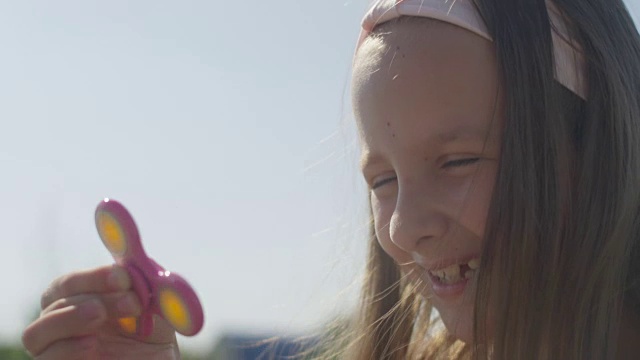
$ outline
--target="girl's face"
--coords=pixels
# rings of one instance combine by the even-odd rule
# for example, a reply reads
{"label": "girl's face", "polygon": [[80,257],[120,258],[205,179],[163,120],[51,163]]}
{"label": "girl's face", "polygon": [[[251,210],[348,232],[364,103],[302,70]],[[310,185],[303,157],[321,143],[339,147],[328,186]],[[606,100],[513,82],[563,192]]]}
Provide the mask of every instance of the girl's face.
{"label": "girl's face", "polygon": [[445,325],[451,333],[464,341],[471,341],[474,306],[474,281],[478,260],[482,249],[485,224],[498,166],[502,120],[502,103],[498,95],[497,69],[492,44],[470,32],[452,25],[431,20],[398,22],[386,32],[383,39],[371,37],[359,49],[354,66],[353,85],[353,100],[362,148],[362,172],[371,189],[370,196],[377,238],[383,248],[402,268],[404,273],[418,284],[424,297],[428,297],[439,312]]}

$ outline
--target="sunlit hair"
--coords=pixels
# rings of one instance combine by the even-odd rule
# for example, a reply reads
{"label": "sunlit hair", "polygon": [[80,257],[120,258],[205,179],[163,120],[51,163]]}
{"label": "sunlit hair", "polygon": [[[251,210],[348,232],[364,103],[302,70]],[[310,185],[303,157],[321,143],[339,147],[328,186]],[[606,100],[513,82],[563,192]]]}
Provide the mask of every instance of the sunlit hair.
{"label": "sunlit hair", "polygon": [[[500,76],[505,118],[500,165],[488,217],[475,303],[474,343],[465,344],[451,337],[433,315],[430,303],[419,295],[378,243],[371,224],[367,273],[362,295],[360,312],[334,356],[350,359],[430,359],[469,358],[486,359],[609,359],[615,357],[621,320],[638,315],[640,303],[640,40],[633,22],[621,0],[555,0],[573,35],[582,44],[587,64],[588,100],[584,101],[554,81],[551,32],[544,0],[475,0],[493,37]],[[436,20],[401,18],[375,28],[370,40],[384,46],[386,36],[402,21],[420,23]],[[484,327],[490,317],[495,325],[490,335]]]}

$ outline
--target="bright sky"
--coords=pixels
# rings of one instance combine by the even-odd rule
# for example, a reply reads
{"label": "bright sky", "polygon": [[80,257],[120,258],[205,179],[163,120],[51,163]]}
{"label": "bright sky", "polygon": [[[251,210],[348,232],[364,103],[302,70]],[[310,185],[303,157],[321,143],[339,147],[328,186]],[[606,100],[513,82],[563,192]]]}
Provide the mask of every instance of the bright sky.
{"label": "bright sky", "polygon": [[[1,104],[0,161],[4,176],[0,177],[0,219],[4,260],[0,267],[5,276],[5,297],[0,312],[0,340],[16,340],[38,307],[40,294],[52,279],[70,271],[112,263],[93,225],[93,210],[103,197],[121,200],[133,214],[141,230],[147,252],[163,266],[186,277],[200,295],[207,316],[204,331],[194,338],[179,338],[183,348],[207,350],[224,330],[283,331],[298,332],[319,324],[353,304],[354,281],[361,268],[366,230],[364,218],[365,193],[355,161],[354,140],[347,91],[352,52],[367,0],[277,1],[183,1],[151,0],[77,1],[0,1],[0,92]],[[635,14],[640,10],[638,0],[628,2]]]}

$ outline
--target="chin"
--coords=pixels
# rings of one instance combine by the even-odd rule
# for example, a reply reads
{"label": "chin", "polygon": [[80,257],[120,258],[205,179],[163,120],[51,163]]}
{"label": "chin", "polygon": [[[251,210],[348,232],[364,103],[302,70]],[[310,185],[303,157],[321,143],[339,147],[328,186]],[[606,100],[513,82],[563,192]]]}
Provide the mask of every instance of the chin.
{"label": "chin", "polygon": [[466,343],[471,343],[473,340],[473,314],[470,316],[465,316],[468,314],[444,314],[441,312],[441,317],[445,327],[450,335]]}
{"label": "chin", "polygon": [[[439,307],[434,304],[434,306],[438,311],[441,317],[443,323],[450,335],[463,342],[468,343],[472,343],[474,339],[473,328],[474,308],[472,304],[463,304],[460,306],[455,307],[445,306]],[[489,320],[488,331],[491,333],[493,326],[492,322]],[[491,336],[489,333],[489,339]]]}
{"label": "chin", "polygon": [[453,304],[449,303],[443,304],[438,304],[434,302],[434,307],[437,309],[441,319],[449,334],[458,339],[466,343],[470,343],[473,342],[473,326],[474,304],[468,301],[464,301],[461,303]]}

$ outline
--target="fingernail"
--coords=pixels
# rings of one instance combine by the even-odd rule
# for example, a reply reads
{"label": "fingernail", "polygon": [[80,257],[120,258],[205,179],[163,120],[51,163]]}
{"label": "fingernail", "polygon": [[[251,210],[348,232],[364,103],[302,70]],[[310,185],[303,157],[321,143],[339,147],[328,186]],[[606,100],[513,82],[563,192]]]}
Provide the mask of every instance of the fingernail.
{"label": "fingernail", "polygon": [[91,348],[96,345],[97,341],[96,337],[94,336],[87,336],[83,338],[80,338],[78,341],[78,345],[83,348]]}
{"label": "fingernail", "polygon": [[98,300],[92,299],[84,302],[79,305],[79,310],[81,315],[88,320],[96,319],[100,317],[102,313],[101,309],[101,305]]}
{"label": "fingernail", "polygon": [[120,314],[125,315],[131,315],[136,314],[140,311],[139,306],[134,298],[132,294],[126,294],[121,298],[117,301],[116,306]]}
{"label": "fingernail", "polygon": [[111,271],[107,279],[107,284],[115,290],[127,290],[131,286],[131,282],[129,277],[127,273],[122,267],[114,266]]}

